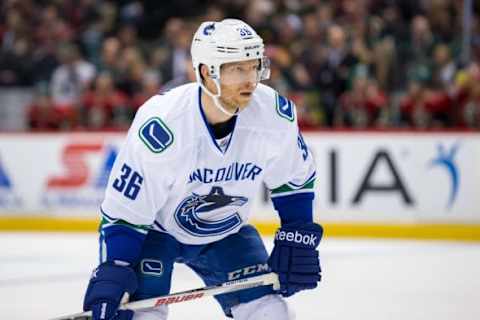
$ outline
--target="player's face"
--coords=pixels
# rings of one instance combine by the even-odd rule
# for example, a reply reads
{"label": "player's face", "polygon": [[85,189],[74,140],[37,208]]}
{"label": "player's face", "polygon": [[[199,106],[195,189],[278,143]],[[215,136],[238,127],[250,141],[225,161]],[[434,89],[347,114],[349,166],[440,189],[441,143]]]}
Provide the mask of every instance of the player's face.
{"label": "player's face", "polygon": [[232,112],[235,112],[237,108],[243,109],[247,106],[251,99],[254,91],[258,83],[259,77],[259,59],[256,60],[252,60],[240,62],[228,63],[221,66],[221,95],[220,100],[223,106],[227,108]]}

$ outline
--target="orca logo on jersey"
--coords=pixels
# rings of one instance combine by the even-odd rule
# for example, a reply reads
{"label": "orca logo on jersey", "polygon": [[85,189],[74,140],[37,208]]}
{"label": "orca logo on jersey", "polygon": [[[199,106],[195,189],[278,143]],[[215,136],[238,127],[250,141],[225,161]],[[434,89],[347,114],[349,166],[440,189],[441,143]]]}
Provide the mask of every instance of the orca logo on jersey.
{"label": "orca logo on jersey", "polygon": [[173,134],[161,119],[157,117],[153,117],[148,120],[139,130],[139,135],[141,139],[150,150],[155,153],[159,153],[163,151],[169,147],[173,143],[174,139]]}
{"label": "orca logo on jersey", "polygon": [[276,94],[276,109],[278,114],[282,117],[288,120],[293,122],[294,120],[294,106],[293,102],[284,97],[280,95]]}
{"label": "orca logo on jersey", "polygon": [[[200,237],[217,236],[228,232],[242,224],[242,219],[236,210],[247,202],[248,198],[240,196],[234,196],[226,195],[221,187],[213,186],[209,194],[205,195],[199,195],[194,193],[182,201],[177,208],[174,215],[177,223],[183,230],[192,235]],[[201,216],[208,216],[209,219],[204,218]]]}

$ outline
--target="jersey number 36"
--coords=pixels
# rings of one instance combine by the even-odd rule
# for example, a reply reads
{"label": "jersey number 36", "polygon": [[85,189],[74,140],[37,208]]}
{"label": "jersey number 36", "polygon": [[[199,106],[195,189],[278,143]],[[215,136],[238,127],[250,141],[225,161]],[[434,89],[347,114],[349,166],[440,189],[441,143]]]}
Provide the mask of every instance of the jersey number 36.
{"label": "jersey number 36", "polygon": [[115,179],[113,183],[113,188],[120,192],[126,197],[132,200],[135,200],[140,190],[141,186],[143,182],[143,177],[135,171],[131,169],[131,167],[124,163],[121,169],[121,173],[122,173],[120,177]]}

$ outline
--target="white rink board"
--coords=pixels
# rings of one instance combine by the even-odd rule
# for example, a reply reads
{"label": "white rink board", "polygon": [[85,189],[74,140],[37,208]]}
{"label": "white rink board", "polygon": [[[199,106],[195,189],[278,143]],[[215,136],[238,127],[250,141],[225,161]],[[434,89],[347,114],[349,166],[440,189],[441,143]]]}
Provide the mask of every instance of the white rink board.
{"label": "white rink board", "polygon": [[[466,134],[385,134],[373,133],[351,134],[322,134],[309,134],[306,138],[316,156],[318,169],[317,188],[319,196],[317,208],[322,220],[375,221],[391,220],[402,222],[437,221],[459,222],[480,221],[480,135]],[[336,180],[336,201],[332,201],[332,180]],[[336,155],[336,168],[332,171],[332,153]],[[332,172],[336,172],[336,179],[332,179]]]}
{"label": "white rink board", "polygon": [[[351,133],[309,132],[304,137],[317,161],[317,181],[316,186],[318,193],[316,204],[317,217],[323,221],[373,222],[446,222],[479,223],[480,216],[480,134],[468,133],[383,133],[359,132]],[[124,133],[64,133],[58,134],[0,134],[0,214],[78,216],[96,217],[112,161],[124,138]],[[260,190],[254,206],[252,219],[269,221],[278,220],[269,201],[265,199],[265,192]]]}

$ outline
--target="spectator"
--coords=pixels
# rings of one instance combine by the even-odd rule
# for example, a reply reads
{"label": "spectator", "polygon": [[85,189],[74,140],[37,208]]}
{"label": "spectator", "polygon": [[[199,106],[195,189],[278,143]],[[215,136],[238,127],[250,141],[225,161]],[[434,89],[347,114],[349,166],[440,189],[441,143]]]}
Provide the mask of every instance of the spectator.
{"label": "spectator", "polygon": [[297,112],[297,120],[300,126],[304,129],[314,129],[319,127],[322,123],[322,115],[317,108],[313,107],[312,105],[318,104],[318,95],[315,95],[314,91],[297,91],[290,94],[289,97],[295,103]]}
{"label": "spectator", "polygon": [[406,57],[407,59],[407,71],[410,79],[415,79],[421,81],[430,81],[432,76],[432,71],[430,67],[430,58],[432,54],[434,45],[434,37],[430,27],[429,21],[427,20],[425,16],[419,15],[412,20],[411,27],[411,37],[409,45],[409,49]]}
{"label": "spectator", "polygon": [[460,127],[475,128],[480,128],[479,116],[480,110],[480,65],[477,63],[472,63],[464,69],[457,73],[453,93],[454,108],[452,117],[455,121],[456,125]]}
{"label": "spectator", "polygon": [[[479,6],[475,4],[472,21],[472,45],[469,56],[460,50],[463,2],[454,0],[422,1],[347,0],[341,1],[283,1],[261,0],[236,1],[214,0],[206,4],[194,1],[166,2],[144,1],[67,0],[17,1],[0,1],[0,86],[27,86],[50,85],[53,108],[60,112],[60,128],[91,124],[97,128],[121,126],[130,120],[139,103],[161,88],[166,89],[191,80],[189,54],[190,42],[197,20],[220,20],[225,17],[244,17],[270,44],[266,54],[271,58],[271,79],[266,83],[273,84],[284,95],[296,100],[301,125],[308,127],[323,126],[369,127],[374,126],[403,126],[416,128],[457,127],[477,128],[478,82],[475,70],[480,58]],[[113,82],[111,91],[125,106],[127,112],[105,116],[106,124],[103,120],[103,112],[92,111],[91,121],[82,122],[84,91],[89,88],[97,72],[108,73]],[[400,122],[392,111],[399,110]],[[358,77],[367,79],[365,84]]]}
{"label": "spectator", "polygon": [[31,130],[56,130],[62,128],[71,128],[71,125],[66,118],[63,118],[61,113],[54,105],[52,100],[50,96],[46,94],[39,94],[35,99],[34,103],[28,107],[28,125]]}
{"label": "spectator", "polygon": [[431,120],[426,108],[425,104],[426,92],[426,87],[420,82],[413,81],[409,84],[407,93],[402,98],[400,104],[401,122],[403,126],[417,128],[422,128],[424,129],[428,127]]}
{"label": "spectator", "polygon": [[421,129],[448,127],[453,122],[452,115],[452,103],[451,99],[447,93],[441,90],[430,89],[423,83],[412,81],[409,86],[409,89],[407,93],[402,99],[400,106],[401,110],[401,115],[403,123],[411,127]]}
{"label": "spectator", "polygon": [[164,47],[157,46],[152,48],[147,56],[147,69],[145,73],[154,74],[158,82],[163,82],[164,78],[162,73],[163,65],[167,64],[169,54],[167,49]]}
{"label": "spectator", "polygon": [[1,49],[5,52],[12,51],[16,42],[20,39],[24,38],[28,36],[28,24],[25,20],[21,12],[14,8],[10,8],[6,14],[6,22],[2,34]]}
{"label": "spectator", "polygon": [[193,30],[186,22],[178,18],[173,18],[168,20],[164,31],[165,39],[165,44],[169,52],[167,60],[161,71],[165,78],[166,79],[173,79],[181,76],[185,74],[186,68],[184,61],[189,55],[191,39],[193,35]]}
{"label": "spectator", "polygon": [[78,102],[79,102],[84,90],[89,86],[95,75],[95,69],[93,65],[82,58],[76,46],[71,44],[64,44],[59,47],[59,59],[61,64],[56,68],[52,76],[51,85],[51,92],[54,103],[64,109],[78,109]]}
{"label": "spectator", "polygon": [[447,91],[452,87],[454,81],[454,77],[457,71],[457,67],[456,64],[452,58],[450,49],[446,44],[442,43],[435,46],[433,54],[432,81],[432,87],[440,89]]}
{"label": "spectator", "polygon": [[75,33],[72,25],[68,22],[60,15],[58,7],[52,4],[48,4],[41,12],[42,13],[40,17],[39,26],[34,31],[36,38],[39,43],[44,43],[49,41],[53,41],[58,44],[72,43],[74,41]]}
{"label": "spectator", "polygon": [[384,92],[381,91],[376,83],[366,76],[357,76],[354,80],[352,89],[344,93],[340,98],[339,108],[336,112],[335,122],[336,126],[344,127],[363,128],[375,127],[382,126],[383,115],[387,112],[387,98]]}
{"label": "spectator", "polygon": [[128,105],[129,105],[128,97],[123,93],[115,88],[112,76],[108,73],[105,72],[98,75],[95,81],[93,89],[86,92],[83,96],[82,102],[84,117],[84,122],[87,128],[90,128],[98,130],[113,129],[124,129],[128,127],[129,123],[128,117],[129,113]]}
{"label": "spectator", "polygon": [[115,64],[114,73],[111,73],[116,87],[124,93],[131,96],[140,89],[143,76],[143,74],[146,70],[144,59],[140,51],[137,47],[133,46],[124,48],[120,53],[120,55]]}
{"label": "spectator", "polygon": [[334,121],[334,111],[340,96],[347,88],[347,83],[350,76],[350,70],[358,61],[356,57],[348,50],[345,32],[339,25],[333,25],[328,30],[328,46],[325,52],[324,60],[317,70],[310,70],[312,76],[321,94],[321,100],[327,126],[332,126]]}
{"label": "spectator", "polygon": [[185,61],[182,63],[185,65],[185,69],[183,73],[178,75],[178,76],[170,81],[169,81],[162,86],[161,91],[166,91],[178,86],[181,85],[191,82],[195,82],[196,80],[196,75],[194,71],[191,59],[189,55],[185,57]]}
{"label": "spectator", "polygon": [[32,61],[30,53],[31,49],[31,43],[25,38],[19,38],[14,41],[12,48],[9,50],[4,50],[0,51],[0,86],[31,86],[33,83],[33,78]]}
{"label": "spectator", "polygon": [[55,130],[70,130],[78,128],[80,124],[79,113],[75,110],[62,108],[62,107],[55,104],[48,91],[48,87],[44,84],[41,84],[36,87],[36,95],[31,105],[27,107],[28,112],[27,115],[27,123],[32,130],[48,130],[46,131]]}
{"label": "spectator", "polygon": [[115,37],[109,37],[104,40],[102,47],[101,53],[101,57],[99,63],[96,67],[99,72],[108,72],[112,74],[116,74],[117,64],[120,57],[121,47],[120,41]]}
{"label": "spectator", "polygon": [[131,104],[132,107],[131,114],[134,114],[141,105],[150,98],[159,93],[160,89],[160,84],[155,74],[150,73],[146,73],[142,80],[142,86],[140,91],[136,93],[132,99]]}
{"label": "spectator", "polygon": [[480,86],[476,85],[474,88],[470,96],[466,102],[463,108],[462,117],[462,123],[466,127],[472,129],[480,129]]}

